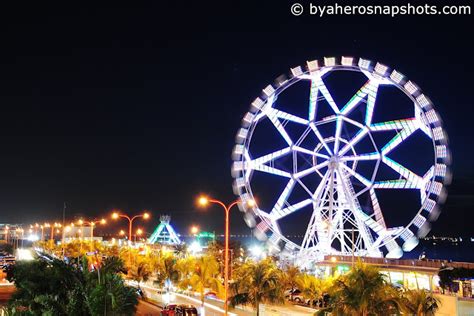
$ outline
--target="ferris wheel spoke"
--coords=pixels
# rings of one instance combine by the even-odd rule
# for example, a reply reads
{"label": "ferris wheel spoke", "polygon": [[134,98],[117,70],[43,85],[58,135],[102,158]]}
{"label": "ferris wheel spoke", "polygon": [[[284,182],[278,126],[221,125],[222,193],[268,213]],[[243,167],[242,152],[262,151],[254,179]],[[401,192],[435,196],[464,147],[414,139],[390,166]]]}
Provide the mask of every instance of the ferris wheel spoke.
{"label": "ferris wheel spoke", "polygon": [[371,153],[363,154],[355,156],[344,156],[339,159],[342,161],[362,161],[373,160],[377,160],[381,158],[381,155],[377,152],[373,152]]}
{"label": "ferris wheel spoke", "polygon": [[[415,117],[418,122],[419,122],[419,126],[422,131],[431,139],[432,137],[430,130],[429,123],[426,118],[422,110],[415,105],[414,104]],[[433,115],[436,116],[436,115],[432,109],[429,115]],[[438,120],[437,116],[436,118],[431,118],[436,120]]]}
{"label": "ferris wheel spoke", "polygon": [[366,186],[366,187],[370,187],[372,184],[372,182],[363,176],[356,172],[351,168],[350,168],[344,164],[340,164],[349,174],[353,176]]}
{"label": "ferris wheel spoke", "polygon": [[258,171],[271,174],[288,178],[291,178],[291,174],[289,172],[283,171],[279,169],[265,165],[262,164],[262,165],[253,166],[252,170]]}
{"label": "ferris wheel spoke", "polygon": [[327,155],[322,154],[306,149],[299,146],[292,146],[293,150],[299,152],[304,153],[309,155],[326,159],[329,159],[329,156]]}
{"label": "ferris wheel spoke", "polygon": [[255,168],[253,167],[258,166],[274,160],[278,158],[286,155],[291,152],[291,151],[290,147],[286,147],[286,148],[279,150],[276,151],[260,157],[246,162],[247,164],[250,168]]}
{"label": "ferris wheel spoke", "polygon": [[275,116],[286,121],[291,121],[295,123],[306,125],[310,122],[309,121],[292,114],[279,110],[272,108],[268,108],[266,112],[268,117],[269,116]]}
{"label": "ferris wheel spoke", "polygon": [[[349,113],[368,95],[368,108],[366,113],[366,125],[368,120],[370,121],[371,119],[376,96],[377,93],[378,83],[372,80],[368,80],[356,93],[346,104],[341,110],[341,114],[345,115]],[[370,112],[369,109],[369,103],[370,105]]]}
{"label": "ferris wheel spoke", "polygon": [[383,122],[371,124],[370,126],[370,130],[373,131],[382,131],[397,130],[412,129],[416,130],[418,127],[418,123],[416,119],[414,118],[409,118],[407,119],[403,119]]}
{"label": "ferris wheel spoke", "polygon": [[294,174],[293,175],[294,178],[297,179],[301,178],[310,174],[316,171],[329,165],[329,160],[326,160],[326,161],[299,172]]}
{"label": "ferris wheel spoke", "polygon": [[398,179],[400,180],[391,180],[379,181],[375,181],[373,185],[373,188],[378,189],[420,189],[421,187],[420,188],[421,183],[413,183],[409,181],[402,179]]}
{"label": "ferris wheel spoke", "polygon": [[342,125],[342,118],[343,117],[339,116],[338,117],[336,120],[336,129],[334,139],[334,154],[338,154],[339,150],[339,146],[340,142]]}
{"label": "ferris wheel spoke", "polygon": [[274,206],[271,211],[270,214],[272,217],[275,216],[277,217],[281,215],[281,212],[287,200],[293,189],[296,182],[293,178],[290,178],[287,184],[283,190]]}
{"label": "ferris wheel spoke", "polygon": [[336,114],[340,113],[339,109],[330,93],[321,77],[319,76],[314,79],[312,79],[316,81],[316,86],[318,91],[320,91],[322,95]]}
{"label": "ferris wheel spoke", "polygon": [[362,129],[360,129],[354,137],[339,151],[339,155],[341,156],[348,152],[349,150],[363,139],[363,137],[367,135],[369,130],[368,129],[368,128],[364,126]]}
{"label": "ferris wheel spoke", "polygon": [[404,140],[410,136],[416,129],[413,130],[409,129],[404,129],[401,131],[390,141],[381,149],[381,153],[384,155],[388,154],[390,152],[403,142],[403,140]]}
{"label": "ferris wheel spoke", "polygon": [[293,143],[292,139],[290,137],[286,131],[284,127],[281,123],[277,116],[273,115],[269,116],[268,117],[275,127],[280,134],[289,146],[291,146]]}
{"label": "ferris wheel spoke", "polygon": [[416,119],[410,118],[412,119],[407,119],[391,121],[379,123],[374,124],[370,126],[370,131],[385,131],[398,130],[397,134],[386,144],[385,144],[381,150],[381,154],[385,155],[389,153],[399,145],[419,128],[419,124]]}
{"label": "ferris wheel spoke", "polygon": [[310,126],[313,131],[318,139],[329,154],[330,155],[334,154],[333,153],[317,128],[313,122],[310,122]]}
{"label": "ferris wheel spoke", "polygon": [[423,183],[423,178],[422,178],[407,168],[397,162],[386,156],[382,156],[382,162],[383,162],[388,166],[399,174],[409,182],[413,184],[416,188],[421,188],[421,187]]}
{"label": "ferris wheel spoke", "polygon": [[276,110],[272,108],[273,103],[275,99],[275,95],[274,94],[270,96],[262,109],[262,111],[268,118],[272,123],[283,138],[290,147],[293,143],[293,142],[291,138],[286,131],[283,125],[280,121],[278,116]]}
{"label": "ferris wheel spoke", "polygon": [[270,214],[273,216],[274,220],[278,220],[290,214],[295,212],[300,209],[306,206],[311,204],[313,202],[312,199],[306,199],[298,203],[294,204],[282,209],[274,213],[273,210]]}
{"label": "ferris wheel spoke", "polygon": [[[253,171],[251,168],[244,168],[245,171],[244,174],[246,181],[250,181],[250,179],[252,175]],[[248,162],[252,160],[248,151],[249,150],[245,150],[244,155],[244,166],[247,166],[248,164]]]}
{"label": "ferris wheel spoke", "polygon": [[373,113],[374,111],[376,98],[379,84],[378,82],[374,82],[376,83],[370,85],[370,88],[368,88],[367,104],[366,109],[365,123],[368,127],[372,123]]}
{"label": "ferris wheel spoke", "polygon": [[308,117],[309,121],[314,121],[315,119],[316,114],[316,110],[318,91],[318,87],[316,81],[317,80],[311,80],[310,96],[309,103],[309,113]]}
{"label": "ferris wheel spoke", "polygon": [[386,229],[387,228],[386,225],[377,196],[375,191],[374,188],[371,188],[370,191],[370,196],[375,217],[376,221],[383,227]]}

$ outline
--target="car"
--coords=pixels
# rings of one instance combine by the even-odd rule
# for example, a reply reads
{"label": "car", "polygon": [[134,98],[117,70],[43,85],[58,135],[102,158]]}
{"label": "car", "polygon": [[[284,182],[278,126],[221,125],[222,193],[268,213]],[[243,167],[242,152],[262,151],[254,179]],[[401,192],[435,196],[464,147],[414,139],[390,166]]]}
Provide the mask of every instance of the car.
{"label": "car", "polygon": [[193,305],[189,304],[182,304],[184,305],[179,305],[176,307],[175,314],[177,316],[197,316],[198,314],[197,308]]}
{"label": "car", "polygon": [[137,288],[136,291],[137,295],[141,298],[143,299],[145,296],[145,295],[142,289],[141,288]]}
{"label": "car", "polygon": [[[322,298],[317,299],[312,301],[312,306],[315,308],[319,308],[323,307],[323,302]],[[308,298],[305,302],[305,304],[311,306],[311,300],[309,299]]]}
{"label": "car", "polygon": [[171,303],[170,304],[166,304],[161,312],[161,316],[172,316],[176,315],[175,313],[176,307],[179,305]]}
{"label": "car", "polygon": [[286,295],[286,298],[293,302],[300,303],[304,302],[304,299],[300,290],[298,289],[294,289],[293,291],[289,291]]}
{"label": "car", "polygon": [[210,291],[211,292],[207,292],[205,295],[206,298],[215,299],[217,299],[217,293]]}

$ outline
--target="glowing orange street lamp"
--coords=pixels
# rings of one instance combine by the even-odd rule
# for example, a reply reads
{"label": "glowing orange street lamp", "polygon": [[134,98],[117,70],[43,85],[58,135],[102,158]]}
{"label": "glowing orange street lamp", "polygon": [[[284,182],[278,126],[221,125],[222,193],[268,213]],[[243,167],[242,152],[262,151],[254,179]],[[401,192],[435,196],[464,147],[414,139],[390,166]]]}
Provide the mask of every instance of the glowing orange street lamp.
{"label": "glowing orange street lamp", "polygon": [[9,226],[6,226],[5,229],[5,242],[8,243],[8,242],[9,228],[10,230]]}
{"label": "glowing orange street lamp", "polygon": [[[224,277],[224,294],[225,298],[224,303],[225,311],[225,315],[228,315],[228,280],[229,274],[228,276],[229,266],[229,213],[231,208],[241,202],[240,198],[234,201],[228,205],[225,205],[221,200],[211,199],[205,196],[201,196],[198,200],[198,204],[204,207],[210,203],[219,205],[223,207],[225,211],[225,248],[224,250],[225,254]],[[250,200],[246,202],[251,207],[255,205],[255,200]]]}
{"label": "glowing orange street lamp", "polygon": [[136,241],[137,235],[139,237],[143,234],[143,230],[140,228],[139,227],[136,231],[135,243]]}
{"label": "glowing orange street lamp", "polygon": [[121,217],[124,218],[126,218],[129,222],[129,240],[131,243],[132,237],[132,225],[134,220],[141,217],[146,220],[146,218],[147,220],[150,216],[148,212],[144,212],[143,214],[139,214],[132,217],[127,216],[129,215],[122,214],[118,212],[114,212],[112,215],[112,216],[113,219],[117,219]]}
{"label": "glowing orange street lamp", "polygon": [[190,228],[191,234],[196,235],[199,231],[199,227],[197,226],[193,226]]}
{"label": "glowing orange street lamp", "polygon": [[91,221],[87,221],[79,220],[81,221],[80,225],[85,224],[90,226],[90,238],[92,242],[93,238],[94,227],[98,224],[104,225],[108,222],[103,218],[101,220]]}
{"label": "glowing orange street lamp", "polygon": [[54,235],[55,227],[57,231],[58,229],[59,228],[63,226],[59,223],[55,223],[53,224],[46,224],[48,225],[45,227],[50,227],[51,228],[50,239],[50,240],[54,240]]}

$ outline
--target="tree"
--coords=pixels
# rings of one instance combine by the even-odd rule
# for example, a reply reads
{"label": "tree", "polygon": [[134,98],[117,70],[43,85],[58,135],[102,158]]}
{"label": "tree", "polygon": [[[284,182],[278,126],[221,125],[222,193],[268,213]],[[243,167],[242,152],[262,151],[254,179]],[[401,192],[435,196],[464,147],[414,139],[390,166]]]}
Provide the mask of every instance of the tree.
{"label": "tree", "polygon": [[137,265],[133,266],[130,270],[130,278],[138,283],[138,287],[140,288],[140,283],[148,281],[152,274],[152,271],[149,263],[144,259],[143,259],[139,261]]}
{"label": "tree", "polygon": [[203,256],[194,259],[192,263],[191,273],[192,274],[189,280],[189,285],[196,291],[200,293],[201,307],[204,308],[205,290],[210,289],[216,291],[219,296],[222,292],[222,284],[219,278],[219,265],[215,258],[211,256]]}
{"label": "tree", "polygon": [[270,259],[266,259],[256,263],[256,262],[249,261],[242,265],[236,272],[235,282],[231,284],[232,295],[230,301],[232,306],[243,304],[251,304],[256,310],[256,315],[259,316],[259,307],[261,303],[284,303],[284,296],[282,282],[282,273]]}
{"label": "tree", "polygon": [[301,272],[298,267],[292,265],[288,265],[284,271],[283,276],[283,282],[285,286],[285,289],[290,289],[290,298],[292,302],[293,300],[293,292],[298,286],[298,280],[301,276]]}
{"label": "tree", "polygon": [[310,302],[310,307],[313,307],[315,301],[321,299],[328,286],[326,285],[329,283],[316,277],[305,273],[297,277],[297,282],[298,286],[302,294],[302,296]]}
{"label": "tree", "polygon": [[438,272],[440,279],[440,286],[444,292],[447,288],[450,292],[454,292],[453,291],[454,280],[465,279],[470,279],[474,278],[474,269],[445,267]]}
{"label": "tree", "polygon": [[121,274],[124,270],[123,262],[116,258],[108,258],[103,262],[89,268],[88,262],[85,257],[77,264],[69,264],[57,259],[50,258],[36,260],[29,262],[17,262],[10,280],[14,281],[17,289],[9,303],[9,310],[14,314],[51,315],[106,315],[110,314],[119,315],[129,315],[135,312],[138,301],[135,289],[125,285]]}
{"label": "tree", "polygon": [[402,302],[402,309],[406,314],[420,316],[434,316],[436,312],[439,308],[440,301],[430,293],[428,291],[421,289],[423,290],[408,290],[403,293]]}
{"label": "tree", "polygon": [[330,301],[330,305],[328,309],[323,309],[322,312],[329,310],[335,315],[358,315],[362,316],[371,315],[385,315],[398,313],[399,309],[399,294],[396,289],[389,284],[384,275],[379,272],[375,267],[366,265],[359,261],[348,274],[339,277],[334,283],[330,290],[331,297]]}
{"label": "tree", "polygon": [[155,282],[160,286],[166,286],[166,290],[168,291],[169,287],[165,285],[178,282],[179,278],[179,272],[177,264],[177,260],[175,256],[171,254],[166,254],[161,256],[156,263],[156,278]]}
{"label": "tree", "polygon": [[188,251],[188,247],[186,243],[181,243],[174,246],[174,250],[176,254],[177,257],[181,259],[185,257],[187,255]]}
{"label": "tree", "polygon": [[12,255],[14,253],[14,249],[13,245],[9,244],[10,243],[6,243],[4,244],[0,244],[0,252],[5,252]]}

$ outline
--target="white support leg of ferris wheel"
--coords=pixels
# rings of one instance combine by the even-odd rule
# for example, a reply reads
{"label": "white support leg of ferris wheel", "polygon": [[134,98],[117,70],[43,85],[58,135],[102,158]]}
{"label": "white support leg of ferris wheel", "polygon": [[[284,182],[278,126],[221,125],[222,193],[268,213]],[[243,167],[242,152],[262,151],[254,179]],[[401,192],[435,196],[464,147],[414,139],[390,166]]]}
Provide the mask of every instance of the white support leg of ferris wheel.
{"label": "white support leg of ferris wheel", "polygon": [[374,240],[372,232],[378,233],[377,232],[384,229],[369,216],[363,212],[348,175],[344,169],[337,168],[336,172],[341,179],[340,183],[342,187],[344,198],[347,202],[346,212],[348,217],[352,216],[355,220],[356,226],[344,231],[349,234],[349,230],[353,229],[355,234],[360,235],[362,240],[363,245],[354,245],[355,252],[362,255],[363,254],[377,257],[381,257],[382,253],[373,247],[374,243]]}
{"label": "white support leg of ferris wheel", "polygon": [[[354,252],[360,255],[367,255],[380,257],[382,254],[374,245],[374,240],[371,231],[385,231],[382,226],[362,211],[348,176],[342,171],[335,167],[331,167],[326,173],[324,179],[320,183],[314,195],[315,200],[313,213],[311,219],[304,237],[300,253],[306,257],[315,255],[310,252],[316,252],[322,255],[329,254],[343,254],[348,255],[354,248]],[[336,239],[340,244],[340,250],[336,251],[331,245]],[[359,241],[350,239],[353,230]]]}
{"label": "white support leg of ferris wheel", "polygon": [[324,223],[322,215],[326,202],[322,202],[326,199],[329,183],[328,179],[329,177],[329,172],[326,172],[323,177],[320,183],[316,189],[313,196],[313,212],[306,231],[300,251],[300,257],[303,258],[316,255],[320,252],[323,253],[322,247],[327,244],[327,227],[324,227],[325,221]]}

